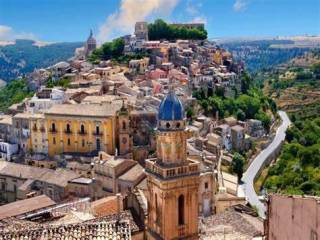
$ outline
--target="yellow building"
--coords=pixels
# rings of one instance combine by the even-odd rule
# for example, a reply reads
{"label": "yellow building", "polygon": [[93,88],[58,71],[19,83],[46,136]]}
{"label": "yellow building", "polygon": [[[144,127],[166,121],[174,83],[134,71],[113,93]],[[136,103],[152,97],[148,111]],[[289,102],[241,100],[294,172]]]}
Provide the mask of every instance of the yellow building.
{"label": "yellow building", "polygon": [[30,138],[30,144],[31,142],[30,148],[31,152],[36,153],[40,153],[47,154],[48,152],[47,131],[47,127],[45,118],[44,114],[32,114],[32,115],[29,120],[30,122],[30,127],[31,131]]}
{"label": "yellow building", "polygon": [[63,104],[59,105],[55,105],[46,112],[45,115],[46,123],[48,131],[48,152],[50,157],[58,154],[67,153],[89,153],[95,151],[104,151],[110,154],[115,154],[116,144],[116,123],[117,119],[116,114],[121,107],[121,105],[111,104]]}

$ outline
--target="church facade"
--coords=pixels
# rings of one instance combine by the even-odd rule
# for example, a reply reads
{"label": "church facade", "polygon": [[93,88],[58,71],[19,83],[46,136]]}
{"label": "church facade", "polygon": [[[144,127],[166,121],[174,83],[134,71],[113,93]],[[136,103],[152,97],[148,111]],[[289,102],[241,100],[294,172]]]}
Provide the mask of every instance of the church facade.
{"label": "church facade", "polygon": [[148,210],[147,239],[198,239],[198,208],[199,204],[198,196],[198,192],[200,180],[200,162],[187,158],[187,148],[186,141],[188,136],[183,106],[178,98],[171,89],[160,105],[159,109],[157,135],[157,158],[146,160],[146,168],[148,188],[149,193],[148,198]]}

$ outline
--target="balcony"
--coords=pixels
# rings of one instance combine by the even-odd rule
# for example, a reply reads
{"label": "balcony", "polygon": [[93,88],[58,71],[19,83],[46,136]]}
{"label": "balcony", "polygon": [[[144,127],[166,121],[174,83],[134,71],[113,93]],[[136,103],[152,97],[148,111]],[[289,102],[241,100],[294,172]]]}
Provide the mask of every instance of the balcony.
{"label": "balcony", "polygon": [[78,134],[81,135],[87,135],[87,132],[85,131],[78,131]]}
{"label": "balcony", "polygon": [[102,136],[103,135],[102,132],[98,132],[94,131],[92,134],[95,136]]}
{"label": "balcony", "polygon": [[159,177],[164,179],[175,178],[175,177],[191,175],[195,174],[199,174],[199,167],[200,163],[196,161],[189,159],[188,159],[186,164],[181,165],[177,166],[171,166],[159,165],[156,161],[156,159],[147,159],[146,162],[146,171]]}
{"label": "balcony", "polygon": [[64,130],[64,133],[68,135],[72,134],[72,131],[70,130]]}
{"label": "balcony", "polygon": [[52,128],[48,131],[51,131],[49,132],[54,134],[57,133],[57,129],[52,129]]}
{"label": "balcony", "polygon": [[186,226],[184,225],[179,225],[178,228],[178,236],[180,237],[184,237],[185,236],[185,232]]}

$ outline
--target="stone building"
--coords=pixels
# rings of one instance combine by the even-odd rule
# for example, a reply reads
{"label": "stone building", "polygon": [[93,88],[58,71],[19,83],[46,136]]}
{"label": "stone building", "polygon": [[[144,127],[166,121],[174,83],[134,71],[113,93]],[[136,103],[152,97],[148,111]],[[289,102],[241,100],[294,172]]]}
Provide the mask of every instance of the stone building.
{"label": "stone building", "polygon": [[315,240],[319,239],[320,235],[320,227],[319,223],[320,217],[320,198],[311,196],[307,197],[299,196],[270,195],[268,201],[268,206],[267,219],[265,223],[265,233],[268,240],[278,239],[285,240],[295,240],[306,239]]}
{"label": "stone building", "polygon": [[142,40],[148,41],[148,23],[146,22],[136,22],[135,27],[135,35],[137,39]]}
{"label": "stone building", "polygon": [[236,126],[231,127],[231,132],[232,146],[233,150],[238,151],[242,151],[244,148],[244,140],[245,136],[244,129],[243,127],[239,125],[234,125]]}
{"label": "stone building", "polygon": [[200,181],[200,175],[199,162],[191,159],[187,157],[186,142],[188,135],[186,128],[186,124],[183,106],[171,88],[169,93],[161,103],[159,108],[157,136],[157,158],[146,160],[146,167],[148,190],[148,218],[147,239],[198,239],[198,193]]}

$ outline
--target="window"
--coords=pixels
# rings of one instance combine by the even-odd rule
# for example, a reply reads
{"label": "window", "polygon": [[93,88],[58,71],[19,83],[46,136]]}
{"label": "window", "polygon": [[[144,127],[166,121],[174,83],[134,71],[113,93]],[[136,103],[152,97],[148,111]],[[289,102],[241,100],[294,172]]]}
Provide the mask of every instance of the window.
{"label": "window", "polygon": [[99,126],[96,126],[96,135],[99,135],[100,134],[100,130]]}
{"label": "window", "polygon": [[170,123],[166,123],[166,127],[169,128],[170,128]]}
{"label": "window", "polygon": [[71,145],[70,138],[68,138],[67,143],[69,146]]}
{"label": "window", "polygon": [[208,182],[205,182],[205,189],[208,189]]}
{"label": "window", "polygon": [[56,144],[56,140],[54,136],[53,139],[53,144]]}
{"label": "window", "polygon": [[52,132],[56,132],[56,127],[55,123],[52,123],[52,127],[51,128]]}
{"label": "window", "polygon": [[83,134],[85,133],[85,130],[84,125],[81,125],[80,133]]}
{"label": "window", "polygon": [[180,225],[184,225],[184,196],[182,195],[180,195],[178,199],[178,224]]}
{"label": "window", "polygon": [[70,130],[70,124],[67,124],[66,127],[66,132],[68,133],[72,132]]}
{"label": "window", "polygon": [[126,122],[124,121],[123,120],[122,125],[123,130],[127,129],[126,128]]}
{"label": "window", "polygon": [[82,147],[85,147],[85,141],[86,140],[82,139]]}

